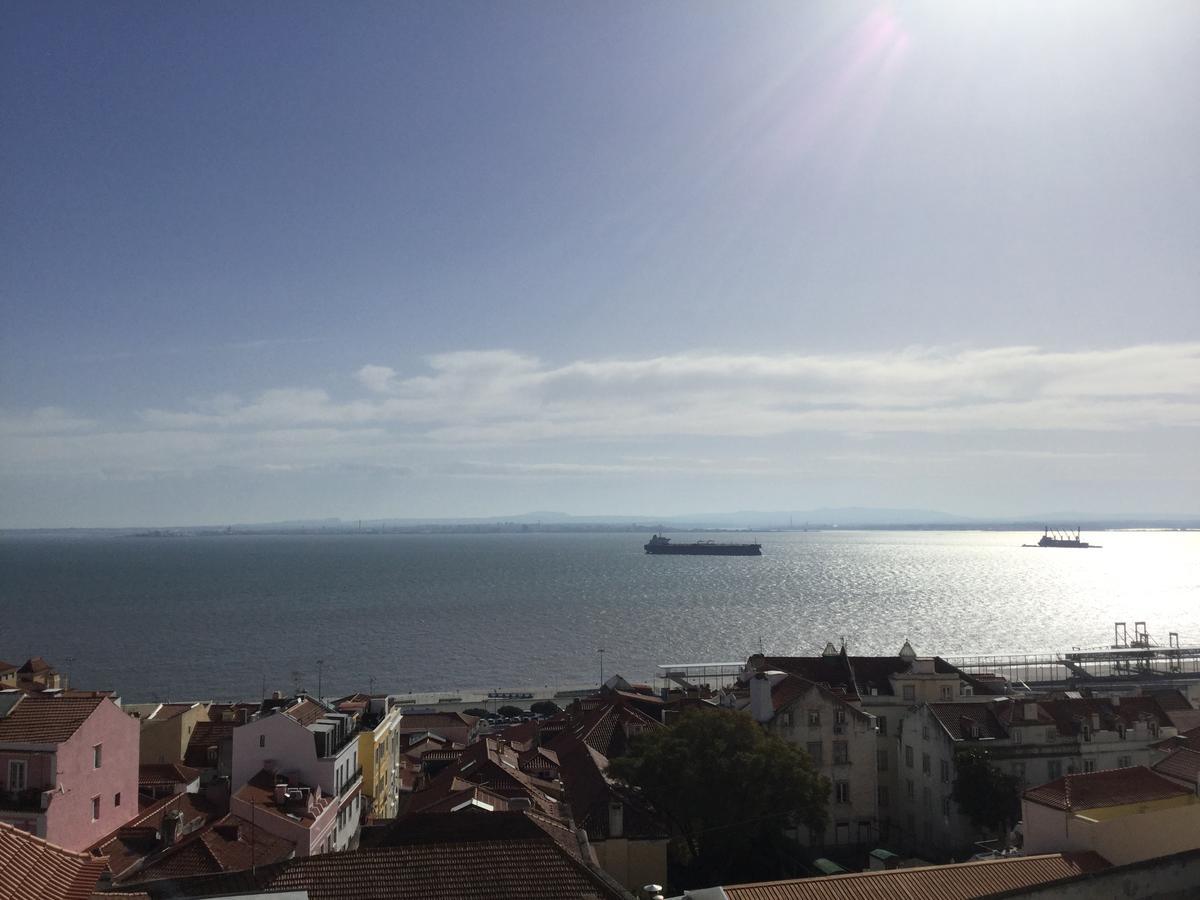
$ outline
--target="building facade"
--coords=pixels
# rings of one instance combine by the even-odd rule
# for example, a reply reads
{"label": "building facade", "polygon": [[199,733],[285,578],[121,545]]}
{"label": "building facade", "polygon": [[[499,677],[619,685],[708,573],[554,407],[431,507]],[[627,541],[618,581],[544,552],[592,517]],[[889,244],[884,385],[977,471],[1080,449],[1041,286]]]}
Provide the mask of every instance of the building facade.
{"label": "building facade", "polygon": [[0,820],[70,850],[81,851],[125,823],[138,813],[138,724],[107,697],[69,698],[49,696],[9,694],[0,699]]}

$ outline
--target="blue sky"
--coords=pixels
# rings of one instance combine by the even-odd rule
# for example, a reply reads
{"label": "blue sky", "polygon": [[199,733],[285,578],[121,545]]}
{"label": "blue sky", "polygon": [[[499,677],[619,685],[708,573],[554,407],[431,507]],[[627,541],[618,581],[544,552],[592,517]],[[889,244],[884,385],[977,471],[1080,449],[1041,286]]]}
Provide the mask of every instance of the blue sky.
{"label": "blue sky", "polygon": [[8,4],[0,14],[0,180],[4,213],[0,220],[0,526],[166,524],[327,517],[497,515],[533,509],[659,515],[728,509],[911,505],[985,516],[1060,510],[1184,513],[1200,511],[1200,386],[1200,8],[1193,3],[445,3],[348,3]]}

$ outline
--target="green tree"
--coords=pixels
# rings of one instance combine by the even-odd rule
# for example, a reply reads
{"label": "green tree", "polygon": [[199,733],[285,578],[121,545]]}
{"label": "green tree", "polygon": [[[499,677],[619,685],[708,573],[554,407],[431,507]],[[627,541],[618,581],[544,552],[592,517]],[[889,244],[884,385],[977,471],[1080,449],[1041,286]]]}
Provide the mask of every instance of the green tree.
{"label": "green tree", "polygon": [[486,716],[489,712],[483,708],[474,707],[464,710],[465,714],[479,717]]}
{"label": "green tree", "polygon": [[517,706],[510,705],[499,706],[498,714],[504,717],[518,717],[526,712]]}
{"label": "green tree", "polygon": [[797,747],[765,731],[747,715],[729,710],[688,710],[667,728],[649,730],[633,738],[627,755],[611,760],[609,774],[639,791],[644,799],[668,820],[686,845],[688,880],[701,884],[723,883],[729,874],[750,871],[750,877],[775,877],[782,864],[779,849],[788,843],[784,831],[798,824],[820,829],[826,822],[830,783],[814,771],[810,757]]}
{"label": "green tree", "polygon": [[956,778],[953,787],[952,797],[960,809],[976,827],[1004,835],[1020,819],[1020,806],[1019,785],[1016,779],[991,764],[986,750],[972,748],[958,751],[955,756]]}
{"label": "green tree", "polygon": [[530,711],[537,714],[541,714],[547,716],[551,716],[561,711],[561,708],[554,702],[550,700],[540,700],[535,702],[531,706]]}

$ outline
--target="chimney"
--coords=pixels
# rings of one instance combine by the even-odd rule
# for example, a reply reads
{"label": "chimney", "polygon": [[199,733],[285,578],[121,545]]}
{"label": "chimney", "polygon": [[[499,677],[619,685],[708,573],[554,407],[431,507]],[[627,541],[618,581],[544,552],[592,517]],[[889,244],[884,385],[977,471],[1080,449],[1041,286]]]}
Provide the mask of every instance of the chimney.
{"label": "chimney", "polygon": [[663,887],[657,884],[648,884],[641,887],[641,892],[647,900],[664,900]]}
{"label": "chimney", "polygon": [[753,717],[760,723],[769,722],[774,716],[774,708],[771,693],[771,681],[767,675],[761,672],[751,678],[750,682],[751,694],[750,710]]}
{"label": "chimney", "polygon": [[161,837],[163,846],[173,846],[178,840],[182,832],[183,815],[181,811],[177,810],[171,810],[164,815],[161,828]]}
{"label": "chimney", "polygon": [[611,801],[609,804],[609,838],[619,838],[623,837],[623,804],[618,801]]}
{"label": "chimney", "polygon": [[274,787],[274,800],[277,805],[281,806],[285,804],[288,784],[284,783],[277,783]]}

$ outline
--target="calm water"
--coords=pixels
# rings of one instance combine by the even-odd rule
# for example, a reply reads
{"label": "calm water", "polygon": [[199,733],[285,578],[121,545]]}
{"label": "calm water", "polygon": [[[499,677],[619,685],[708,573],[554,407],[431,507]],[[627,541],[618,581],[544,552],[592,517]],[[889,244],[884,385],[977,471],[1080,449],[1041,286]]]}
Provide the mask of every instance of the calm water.
{"label": "calm water", "polygon": [[1037,534],[980,532],[829,532],[766,535],[763,558],[649,557],[640,548],[647,536],[627,534],[409,536],[389,535],[138,538],[9,538],[0,540],[0,658],[18,662],[36,653],[69,670],[76,686],[117,688],[127,699],[258,696],[265,677],[268,689],[291,689],[295,672],[314,690],[318,660],[324,658],[324,692],[365,689],[372,676],[378,689],[417,691],[448,687],[538,686],[590,680],[598,676],[597,648],[605,647],[605,670],[648,679],[658,663],[741,660],[761,646],[774,653],[814,653],[843,636],[853,653],[894,653],[907,637],[921,653],[1028,651],[1110,643],[1114,620],[1145,620],[1156,639],[1178,630],[1186,644],[1200,644],[1200,533],[1109,533],[1092,535],[1100,551],[1021,549]]}

